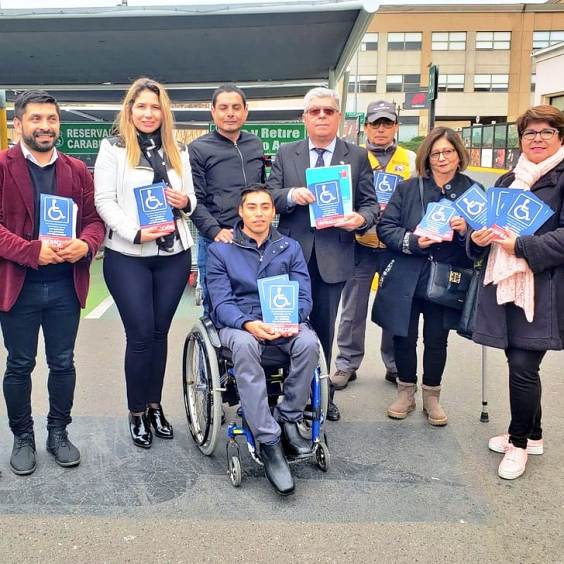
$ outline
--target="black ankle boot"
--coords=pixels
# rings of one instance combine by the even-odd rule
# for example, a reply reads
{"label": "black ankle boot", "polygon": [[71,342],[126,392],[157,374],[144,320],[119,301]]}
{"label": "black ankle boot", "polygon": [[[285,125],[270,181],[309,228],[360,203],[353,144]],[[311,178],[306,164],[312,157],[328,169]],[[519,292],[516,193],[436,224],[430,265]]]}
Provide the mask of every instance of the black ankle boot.
{"label": "black ankle boot", "polygon": [[281,442],[272,445],[266,444],[260,444],[260,454],[261,460],[264,466],[266,476],[277,492],[281,495],[289,495],[294,493],[294,481],[288,464],[283,452]]}
{"label": "black ankle boot", "polygon": [[289,456],[309,455],[312,451],[312,442],[303,438],[299,432],[297,423],[293,422],[282,422],[280,423],[282,430],[282,442],[285,454]]}
{"label": "black ankle boot", "polygon": [[147,416],[150,423],[154,429],[156,436],[160,438],[169,439],[173,439],[173,429],[171,424],[167,420],[162,409],[162,406],[158,405],[160,406],[157,408],[148,407],[147,411]]}
{"label": "black ankle boot", "polygon": [[152,441],[152,435],[149,422],[145,414],[139,415],[135,415],[129,412],[129,425],[131,437],[136,446],[147,449],[151,447]]}

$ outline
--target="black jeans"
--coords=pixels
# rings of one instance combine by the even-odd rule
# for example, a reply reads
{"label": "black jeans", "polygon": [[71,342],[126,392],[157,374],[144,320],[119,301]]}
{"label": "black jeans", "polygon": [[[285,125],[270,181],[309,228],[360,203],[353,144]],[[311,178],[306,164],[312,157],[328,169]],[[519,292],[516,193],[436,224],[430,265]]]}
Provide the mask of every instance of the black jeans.
{"label": "black jeans", "polygon": [[430,386],[440,386],[446,362],[447,352],[447,342],[449,330],[444,328],[443,321],[443,313],[444,307],[421,298],[414,297],[413,300],[407,337],[393,336],[394,348],[394,354],[398,371],[399,381],[407,383],[417,383],[417,345],[419,318],[422,313],[424,319],[423,332],[424,349],[423,364],[423,384]]}
{"label": "black jeans", "polygon": [[76,378],[74,362],[74,347],[79,324],[80,308],[74,287],[72,276],[66,276],[61,279],[47,282],[26,282],[15,304],[9,312],[0,312],[0,323],[8,355],[3,387],[10,427],[15,436],[33,431],[31,400],[32,381],[31,374],[35,366],[37,350],[39,329],[43,330],[46,358],[49,371],[48,377],[49,409],[47,420],[47,429],[65,428],[70,423]]}
{"label": "black jeans", "polygon": [[149,403],[160,403],[167,358],[167,339],[171,323],[188,280],[191,264],[191,252],[187,251],[172,255],[162,255],[147,257],[137,257],[127,256],[106,248],[103,268],[105,281],[119,311],[126,333],[125,373],[127,390],[128,406],[131,412],[143,412]]}
{"label": "black jeans", "polygon": [[509,381],[511,420],[509,428],[510,442],[521,448],[526,448],[528,438],[535,440],[542,438],[541,420],[542,416],[541,403],[541,384],[539,372],[541,362],[547,351],[538,351],[510,348],[505,351],[509,367]]}

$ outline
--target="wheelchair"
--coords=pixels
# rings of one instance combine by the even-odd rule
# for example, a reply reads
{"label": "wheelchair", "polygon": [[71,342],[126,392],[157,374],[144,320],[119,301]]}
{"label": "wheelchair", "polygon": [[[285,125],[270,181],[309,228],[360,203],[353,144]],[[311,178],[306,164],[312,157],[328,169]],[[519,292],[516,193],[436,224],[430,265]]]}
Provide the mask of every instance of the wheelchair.
{"label": "wheelchair", "polygon": [[[230,351],[221,345],[218,332],[209,318],[201,318],[192,328],[185,340],[183,355],[183,393],[188,426],[192,437],[201,452],[210,457],[216,449],[224,416],[223,403],[233,406],[238,405],[239,401],[233,365]],[[318,467],[326,473],[329,469],[330,455],[324,430],[329,396],[328,372],[323,353],[320,346],[320,361],[312,379],[310,400],[304,411],[304,418],[299,428],[304,437],[311,436],[312,452],[300,457],[288,458],[289,462],[306,459],[314,459]],[[254,438],[239,407],[236,414],[241,417],[241,423],[232,422],[227,425],[227,439],[226,448],[228,477],[234,487],[240,486],[242,480],[241,459],[238,438],[244,439],[253,460],[262,466]],[[283,391],[283,381],[289,370],[289,357],[274,346],[267,346],[261,362],[265,372],[269,405],[273,409]]]}

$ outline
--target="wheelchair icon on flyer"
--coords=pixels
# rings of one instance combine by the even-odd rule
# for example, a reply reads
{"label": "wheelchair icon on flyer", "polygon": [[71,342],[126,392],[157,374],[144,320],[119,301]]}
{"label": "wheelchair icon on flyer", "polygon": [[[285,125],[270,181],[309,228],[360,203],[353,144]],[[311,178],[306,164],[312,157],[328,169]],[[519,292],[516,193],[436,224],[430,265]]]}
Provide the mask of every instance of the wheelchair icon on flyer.
{"label": "wheelchair icon on flyer", "polygon": [[46,197],[44,211],[44,221],[53,222],[64,224],[70,223],[69,202],[55,197]]}
{"label": "wheelchair icon on flyer", "polygon": [[330,182],[319,183],[314,186],[316,198],[318,205],[331,205],[339,202],[339,192],[338,185],[336,181],[328,181]]}
{"label": "wheelchair icon on flyer", "polygon": [[510,217],[520,224],[527,226],[531,225],[542,211],[542,205],[532,200],[524,195],[519,195],[516,199],[508,213],[508,218]]}
{"label": "wheelchair icon on flyer", "polygon": [[293,286],[287,285],[277,285],[270,288],[270,305],[273,310],[277,310],[293,308],[295,301],[294,289]]}
{"label": "wheelchair icon on flyer", "polygon": [[166,207],[165,201],[162,200],[153,194],[153,188],[146,188],[140,190],[141,201],[144,213],[154,212],[158,210],[163,209]]}
{"label": "wheelchair icon on flyer", "polygon": [[461,207],[463,205],[468,216],[473,217],[477,216],[484,211],[486,206],[486,202],[471,199],[469,196],[465,196],[461,199],[460,203]]}

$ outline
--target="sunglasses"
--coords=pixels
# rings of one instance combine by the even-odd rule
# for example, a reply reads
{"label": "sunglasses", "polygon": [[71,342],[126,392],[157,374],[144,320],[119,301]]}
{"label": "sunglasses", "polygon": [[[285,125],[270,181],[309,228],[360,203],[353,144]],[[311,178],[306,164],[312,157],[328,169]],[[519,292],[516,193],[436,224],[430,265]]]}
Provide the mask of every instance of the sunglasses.
{"label": "sunglasses", "polygon": [[315,107],[307,110],[307,112],[310,116],[317,117],[321,115],[322,113],[327,116],[330,117],[336,114],[339,111],[335,108],[330,108],[332,107],[324,108],[326,107],[322,108]]}
{"label": "sunglasses", "polygon": [[367,125],[371,127],[372,128],[378,128],[382,126],[385,129],[389,129],[393,128],[396,124],[397,123],[386,119],[381,119],[383,120],[379,120],[372,122],[367,122]]}

